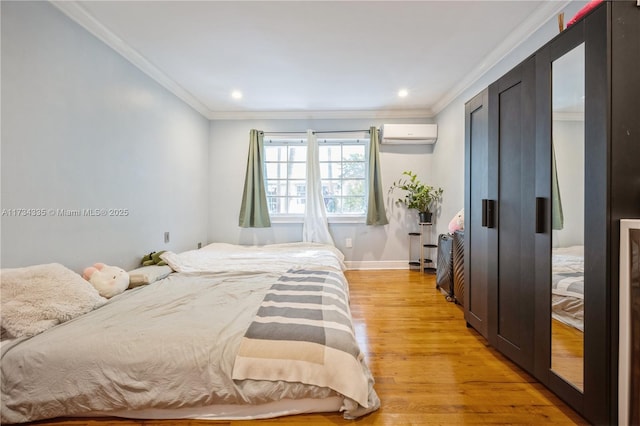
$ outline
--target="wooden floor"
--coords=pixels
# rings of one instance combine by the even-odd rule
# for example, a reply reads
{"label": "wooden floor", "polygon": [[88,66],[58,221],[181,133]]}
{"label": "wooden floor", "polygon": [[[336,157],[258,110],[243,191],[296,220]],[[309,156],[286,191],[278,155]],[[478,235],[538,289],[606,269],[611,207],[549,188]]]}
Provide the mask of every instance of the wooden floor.
{"label": "wooden floor", "polygon": [[133,421],[117,419],[101,420],[67,419],[39,422],[44,425],[111,425],[118,426],[141,425],[178,425],[182,426],[270,424],[339,425],[349,424],[370,425],[449,425],[474,424],[563,425],[588,424],[544,387],[493,349],[472,329],[466,328],[461,307],[447,301],[435,288],[434,275],[423,274],[418,271],[391,270],[387,271],[347,271],[351,289],[351,305],[358,337],[376,381],[376,389],[381,401],[381,409],[356,421],[346,421],[338,414],[321,414],[294,416],[271,420],[230,422],[194,421]]}
{"label": "wooden floor", "polygon": [[584,390],[584,333],[577,329],[564,324],[556,319],[552,319],[552,343],[551,347],[552,355],[551,359],[552,361],[551,365],[554,372],[567,380],[580,390]]}

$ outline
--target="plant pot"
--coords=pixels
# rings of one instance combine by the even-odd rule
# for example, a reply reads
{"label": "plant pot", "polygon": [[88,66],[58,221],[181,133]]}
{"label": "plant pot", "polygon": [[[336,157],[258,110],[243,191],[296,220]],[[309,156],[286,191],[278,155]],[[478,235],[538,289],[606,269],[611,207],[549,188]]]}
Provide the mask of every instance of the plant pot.
{"label": "plant pot", "polygon": [[432,213],[430,212],[419,212],[419,222],[422,223],[431,223],[432,217]]}

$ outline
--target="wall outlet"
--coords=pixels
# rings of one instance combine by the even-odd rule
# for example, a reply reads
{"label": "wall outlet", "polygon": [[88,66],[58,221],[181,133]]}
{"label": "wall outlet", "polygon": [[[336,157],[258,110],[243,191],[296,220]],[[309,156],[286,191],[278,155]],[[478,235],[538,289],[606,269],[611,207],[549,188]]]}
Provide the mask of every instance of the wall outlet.
{"label": "wall outlet", "polygon": [[345,247],[348,248],[352,248],[353,244],[352,242],[352,238],[346,238],[345,243]]}
{"label": "wall outlet", "polygon": [[170,234],[168,231],[164,233],[164,243],[169,243],[170,241]]}

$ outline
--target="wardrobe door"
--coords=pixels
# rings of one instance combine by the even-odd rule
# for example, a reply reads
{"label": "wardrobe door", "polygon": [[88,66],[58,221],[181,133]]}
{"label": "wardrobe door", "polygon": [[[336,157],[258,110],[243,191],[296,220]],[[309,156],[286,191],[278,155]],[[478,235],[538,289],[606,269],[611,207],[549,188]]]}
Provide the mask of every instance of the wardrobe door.
{"label": "wardrobe door", "polygon": [[585,162],[586,154],[585,131],[585,102],[592,103],[594,97],[586,98],[585,85],[586,64],[585,59],[584,20],[566,30],[536,53],[537,82],[537,151],[536,196],[544,202],[539,232],[536,236],[536,358],[535,375],[577,411],[583,412],[584,403],[585,367],[584,347],[585,335],[592,330],[582,319],[591,313],[584,305],[585,295],[579,291],[585,280],[583,254],[585,250]]}
{"label": "wardrobe door", "polygon": [[[618,330],[619,218],[640,216],[640,182],[638,130],[639,126],[640,86],[637,69],[640,64],[640,9],[635,2],[605,2],[542,48],[536,53],[537,91],[538,182],[536,195],[546,200],[543,233],[537,235],[536,266],[536,376],[552,390],[593,424],[617,424]],[[560,251],[583,245],[583,285],[582,332],[556,333],[564,327],[558,323],[552,283],[558,279],[566,265]],[[569,229],[577,224],[582,228],[583,242],[568,238]],[[563,222],[561,227],[554,226],[554,206],[562,204]],[[552,170],[558,174],[558,195],[553,193]],[[568,171],[579,171],[581,180],[574,179]],[[579,215],[569,213],[578,206]],[[582,92],[575,91],[578,81]],[[572,105],[567,104],[568,99],[575,99]],[[574,131],[566,132],[570,125]],[[582,199],[578,204],[576,194]]]}
{"label": "wardrobe door", "polygon": [[486,214],[488,193],[488,92],[486,89],[465,104],[465,228],[464,261],[465,289],[464,296],[465,318],[468,325],[474,327],[483,337],[488,338],[488,266],[488,237],[487,218]]}
{"label": "wardrobe door", "polygon": [[535,62],[532,56],[489,87],[489,204],[495,206],[489,214],[489,221],[495,221],[495,227],[489,228],[488,237],[489,269],[489,341],[493,346],[529,372],[533,371],[534,315],[534,247],[536,203],[535,198]]}

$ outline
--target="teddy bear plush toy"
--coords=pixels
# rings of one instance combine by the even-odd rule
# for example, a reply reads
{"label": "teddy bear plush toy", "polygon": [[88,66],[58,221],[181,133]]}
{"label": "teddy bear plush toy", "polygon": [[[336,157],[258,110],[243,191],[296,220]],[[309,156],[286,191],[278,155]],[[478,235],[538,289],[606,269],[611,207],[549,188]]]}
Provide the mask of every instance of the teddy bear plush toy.
{"label": "teddy bear plush toy", "polygon": [[144,266],[156,265],[161,266],[167,265],[167,263],[159,257],[166,251],[162,251],[156,252],[152,252],[144,256],[141,261],[141,265]]}
{"label": "teddy bear plush toy", "polygon": [[102,297],[109,298],[121,293],[129,286],[129,274],[119,267],[106,265],[102,263],[97,263],[92,266],[85,269],[83,273],[83,278],[90,282],[94,286]]}

